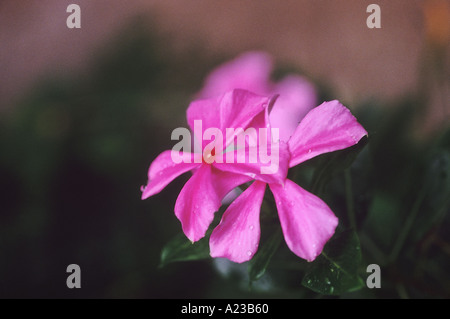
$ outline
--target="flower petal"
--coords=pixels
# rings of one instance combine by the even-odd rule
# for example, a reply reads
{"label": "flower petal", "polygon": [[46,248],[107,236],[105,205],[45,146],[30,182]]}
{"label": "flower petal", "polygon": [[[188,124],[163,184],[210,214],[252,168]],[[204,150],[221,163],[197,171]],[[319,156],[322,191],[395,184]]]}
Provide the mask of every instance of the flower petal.
{"label": "flower petal", "polygon": [[265,94],[268,90],[269,77],[273,67],[272,58],[268,54],[263,52],[251,51],[243,54],[230,61],[223,64],[216,68],[207,78],[205,82],[204,87],[199,94],[199,98],[209,98],[218,95],[236,88],[245,89],[260,94]]}
{"label": "flower petal", "polygon": [[183,162],[179,163],[175,163],[172,156],[178,155],[178,152],[168,150],[161,153],[151,164],[148,173],[148,184],[142,188],[142,199],[145,199],[160,192],[160,191],[178,176],[199,166],[200,164],[194,162],[194,154],[190,153],[180,153],[181,157],[186,160],[187,164]]}
{"label": "flower petal", "polygon": [[[252,179],[254,179],[268,183],[276,183],[283,184],[287,175],[290,156],[289,150],[287,144],[283,142],[269,144],[266,149],[262,150],[260,145],[252,147],[245,146],[245,149],[232,151],[225,153],[223,163],[213,163],[214,167],[222,171],[245,175]],[[226,157],[233,154],[233,162],[228,162]]]}
{"label": "flower petal", "polygon": [[214,169],[211,165],[203,164],[185,184],[178,197],[175,206],[175,214],[182,224],[182,228],[186,236],[193,242],[203,238],[213,219],[215,213],[221,205],[221,200],[234,188],[250,180],[248,177],[220,171]]}
{"label": "flower petal", "polygon": [[295,131],[289,142],[289,147],[292,155],[290,163],[290,167],[294,166],[318,155],[329,152],[340,150],[355,145],[364,136],[368,134],[364,128],[358,123],[356,119],[346,107],[336,100],[328,102],[325,102],[310,111],[303,119]]}
{"label": "flower petal", "polygon": [[226,210],[219,225],[213,231],[210,238],[210,253],[212,257],[223,257],[235,262],[240,263],[245,262],[251,259],[257,250],[259,244],[260,234],[260,225],[259,221],[260,209],[264,195],[266,184],[261,182],[255,181],[238,197],[234,201]]}
{"label": "flower petal", "polygon": [[302,119],[312,108],[316,106],[316,91],[313,85],[305,79],[299,76],[290,75],[286,77],[275,85],[272,91],[279,94],[279,97],[270,113],[270,122],[271,126],[280,130],[280,140],[287,142],[292,135]]}
{"label": "flower petal", "polygon": [[222,96],[218,96],[213,98],[209,99],[196,100],[191,102],[186,112],[187,122],[190,128],[193,135],[193,142],[198,141],[201,146],[201,150],[199,152],[204,148],[205,144],[203,140],[203,135],[206,129],[211,128],[220,128],[220,120],[219,113]]}
{"label": "flower petal", "polygon": [[240,89],[235,89],[224,94],[220,106],[220,114],[221,124],[220,128],[224,133],[227,128],[241,128],[246,129],[249,123],[251,123],[252,119],[259,114],[264,111],[271,101],[270,96],[263,96],[252,93],[252,92]]}
{"label": "flower petal", "polygon": [[210,128],[217,128],[223,131],[224,136],[226,128],[241,128],[245,129],[254,117],[263,111],[270,101],[269,96],[263,96],[241,89],[235,89],[230,91],[227,91],[218,96],[208,99],[194,100],[189,106],[187,110],[187,120],[191,129],[194,130],[194,120],[202,120],[202,126],[203,130]]}
{"label": "flower petal", "polygon": [[[258,143],[260,129],[264,129],[270,132],[269,111],[273,106],[278,97],[277,95],[272,96],[267,105],[264,109],[255,116],[252,119],[248,124],[247,127],[233,128],[235,131],[227,132],[226,139],[226,145],[228,149],[232,146],[236,147],[233,149],[236,149],[248,146],[256,146]],[[244,137],[244,143],[238,139]],[[272,140],[267,139],[269,143]]]}
{"label": "flower petal", "polygon": [[[198,141],[202,140],[202,149],[205,147],[208,141],[203,141],[204,133],[206,129],[213,128],[218,129],[221,133],[224,140],[227,134],[227,129],[231,129],[235,130],[241,128],[245,130],[255,117],[264,111],[272,100],[270,97],[257,95],[249,91],[238,89],[227,92],[217,97],[205,100],[197,100],[191,103],[187,111],[187,120],[190,127],[193,132],[195,137]],[[197,119],[201,121],[201,132],[199,124],[195,125]],[[228,144],[228,138],[224,142],[224,149]]]}
{"label": "flower petal", "polygon": [[270,188],[274,196],[285,240],[288,246],[296,255],[309,261],[314,260],[321,252],[325,244],[332,236],[338,223],[338,219],[326,204],[319,198],[303,189],[293,182],[287,179],[284,186],[276,184],[269,184]]}

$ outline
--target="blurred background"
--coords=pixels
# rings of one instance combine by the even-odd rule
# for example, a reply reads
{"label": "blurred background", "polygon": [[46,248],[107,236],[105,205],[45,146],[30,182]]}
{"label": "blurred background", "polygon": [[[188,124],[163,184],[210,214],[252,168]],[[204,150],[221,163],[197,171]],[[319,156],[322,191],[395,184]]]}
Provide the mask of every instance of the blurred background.
{"label": "blurred background", "polygon": [[[146,183],[148,165],[162,151],[171,147],[170,133],[175,127],[186,126],[185,111],[192,97],[201,89],[205,76],[217,65],[249,50],[264,50],[275,58],[278,75],[294,72],[305,76],[317,86],[321,100],[338,99],[351,109],[369,133],[369,142],[351,167],[356,226],[361,242],[364,266],[375,262],[382,266],[382,289],[363,289],[342,297],[395,298],[448,298],[450,294],[450,236],[449,232],[450,164],[450,53],[450,6],[447,0],[347,1],[320,0],[246,1],[170,0],[166,1],[80,0],[73,1],[57,0],[25,1],[3,0],[0,4],[0,245],[0,297],[37,298],[155,298],[318,297],[300,285],[303,264],[285,252],[279,255],[290,262],[275,264],[261,284],[249,290],[240,269],[209,260],[174,263],[158,269],[162,247],[182,230],[173,213],[173,207],[178,193],[188,176],[181,177],[159,194],[145,201],[140,200],[140,186]],[[333,176],[324,198],[345,224],[345,204],[341,201],[344,173]],[[67,264],[80,264],[83,288],[70,290],[65,286]],[[66,27],[67,7],[71,2],[81,6],[81,29],[70,29]],[[381,29],[368,29],[366,7],[372,3],[381,6]]]}

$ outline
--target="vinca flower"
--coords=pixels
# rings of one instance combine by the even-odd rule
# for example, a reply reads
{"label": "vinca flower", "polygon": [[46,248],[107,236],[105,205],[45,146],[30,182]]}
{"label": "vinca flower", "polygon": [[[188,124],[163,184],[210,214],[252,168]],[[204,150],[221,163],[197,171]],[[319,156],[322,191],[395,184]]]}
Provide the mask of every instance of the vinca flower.
{"label": "vinca flower", "polygon": [[[251,125],[259,125],[267,115],[268,109],[273,102],[274,98],[257,95],[244,90],[237,89],[225,93],[215,98],[198,100],[191,103],[187,110],[187,121],[197,140],[201,138],[201,153],[194,153],[189,150],[178,151],[168,150],[161,153],[151,164],[148,173],[148,184],[142,188],[142,200],[158,193],[174,179],[184,173],[192,170],[193,174],[182,189],[176,201],[175,208],[175,214],[180,221],[185,235],[193,242],[197,241],[204,236],[221,204],[222,199],[232,190],[236,187],[254,179],[275,184],[283,182],[287,174],[289,154],[286,143],[277,143],[277,149],[280,161],[276,171],[272,174],[261,173],[263,166],[261,162],[239,161],[238,149],[229,150],[230,139],[225,140],[223,145],[219,144],[221,151],[216,151],[219,147],[204,152],[208,145],[203,138],[210,128],[214,128],[219,132],[225,132],[227,128],[240,128],[245,129]],[[232,152],[236,160],[231,163],[224,161],[226,151]],[[200,132],[195,132],[196,121],[201,124]],[[250,150],[247,146],[244,155],[248,154]],[[174,158],[181,158],[179,162],[174,161]]]}
{"label": "vinca flower", "polygon": [[[314,87],[299,76],[288,76],[278,83],[271,83],[270,78],[272,63],[268,55],[258,52],[249,52],[218,68],[208,76],[204,87],[198,95],[200,99],[191,103],[187,111],[187,120],[200,149],[193,153],[189,150],[163,152],[151,164],[148,174],[149,181],[142,194],[143,200],[159,192],[174,179],[185,172],[192,171],[193,175],[183,187],[175,203],[175,214],[180,221],[185,235],[193,242],[203,238],[225,196],[241,185],[253,181],[244,192],[237,196],[225,211],[219,224],[213,231],[210,238],[210,256],[223,257],[238,263],[250,260],[257,251],[260,237],[260,225],[259,216],[267,185],[273,194],[286,244],[294,254],[309,261],[314,260],[321,252],[325,244],[333,235],[338,223],[338,219],[324,201],[287,178],[287,170],[321,154],[341,150],[354,145],[367,133],[347,108],[337,101],[325,102],[311,110],[316,98]],[[243,145],[233,146],[235,136],[255,128],[268,128],[269,134],[267,141],[259,142],[266,149],[270,147],[272,156],[275,148],[277,157],[276,170],[264,174],[264,161],[259,153],[256,161],[249,161],[255,135],[249,134]],[[237,129],[241,132],[221,140],[217,137],[229,129]],[[206,143],[204,137],[210,141],[212,137],[208,132],[215,127],[221,134],[213,134],[215,143]],[[235,162],[223,161],[231,154]],[[201,123],[200,129],[195,125]]]}
{"label": "vinca flower", "polygon": [[[268,183],[274,197],[281,225],[285,240],[290,250],[300,257],[309,261],[314,260],[321,252],[325,244],[333,235],[338,222],[337,218],[324,201],[305,190],[291,180],[287,179],[283,184],[276,184]],[[288,142],[290,154],[289,167],[293,167],[318,155],[343,149],[355,145],[367,133],[347,108],[336,101],[326,102],[311,110],[302,120]],[[267,182],[255,181],[240,195],[233,201],[223,214],[220,224],[213,230],[210,240],[210,253],[212,257],[225,257],[232,261],[240,263],[250,260],[257,250],[260,237],[260,209],[264,196]],[[270,117],[266,120],[270,122]]]}
{"label": "vinca flower", "polygon": [[[216,95],[233,88],[242,88],[262,94],[280,94],[269,115],[265,117],[263,125],[279,129],[279,139],[288,143],[291,154],[288,167],[292,167],[321,154],[346,148],[355,144],[367,133],[357,122],[348,109],[336,101],[327,102],[311,110],[316,104],[316,93],[313,85],[298,75],[289,75],[276,84],[269,79],[273,68],[272,58],[264,52],[247,52],[215,69],[206,79],[205,84],[198,96],[202,97]],[[320,199],[302,188],[290,180],[286,180],[283,184],[268,184],[274,196],[282,228],[287,245],[296,255],[309,261],[314,260],[334,233],[338,220],[328,206]],[[267,183],[257,180],[235,199],[225,212],[220,223],[214,230],[210,239],[210,251],[212,257],[224,257],[236,262],[244,262],[250,260],[258,249],[260,235],[259,214]]]}

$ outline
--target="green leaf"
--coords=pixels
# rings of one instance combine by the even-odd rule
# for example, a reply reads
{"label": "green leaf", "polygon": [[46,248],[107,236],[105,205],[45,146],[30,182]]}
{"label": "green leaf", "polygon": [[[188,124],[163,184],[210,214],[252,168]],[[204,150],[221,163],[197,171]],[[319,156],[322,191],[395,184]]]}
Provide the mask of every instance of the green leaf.
{"label": "green leaf", "polygon": [[159,267],[163,267],[170,263],[182,261],[188,261],[206,259],[210,257],[209,251],[208,238],[205,237],[197,242],[193,243],[187,239],[183,233],[180,233],[167,243],[162,250],[160,263]]}
{"label": "green leaf", "polygon": [[339,295],[345,292],[357,290],[363,287],[364,283],[357,273],[361,260],[361,255],[359,241],[358,237],[354,231],[346,231],[336,236],[336,238],[329,242],[320,256],[312,263],[310,268],[305,275],[302,281],[302,285],[318,293],[328,295]]}
{"label": "green leaf", "polygon": [[279,229],[270,236],[266,242],[262,244],[257,253],[254,257],[250,260],[248,268],[249,278],[250,282],[256,281],[261,278],[264,274],[274,254],[278,248],[281,242],[282,235],[281,229]]}
{"label": "green leaf", "polygon": [[322,194],[325,187],[335,175],[343,171],[350,166],[368,142],[368,137],[363,137],[357,144],[353,146],[346,149],[325,154],[322,155],[317,158],[317,165],[312,178],[312,182],[311,191],[315,194]]}

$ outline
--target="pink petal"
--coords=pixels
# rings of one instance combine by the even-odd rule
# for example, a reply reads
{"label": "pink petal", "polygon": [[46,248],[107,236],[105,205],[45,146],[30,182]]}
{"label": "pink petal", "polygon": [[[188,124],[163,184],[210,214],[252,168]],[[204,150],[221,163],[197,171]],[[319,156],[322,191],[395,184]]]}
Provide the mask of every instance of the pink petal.
{"label": "pink petal", "polygon": [[[274,134],[271,130],[268,118],[269,110],[275,102],[278,96],[273,96],[270,100],[265,110],[254,117],[246,131],[227,139],[228,150],[221,154],[222,163],[214,163],[215,167],[221,170],[245,175],[251,178],[268,183],[283,183],[287,175],[290,153],[287,144],[279,140],[278,133]],[[240,136],[245,134],[245,141],[243,145]],[[248,129],[253,129],[254,134],[247,134]]]}
{"label": "pink petal", "polygon": [[203,238],[213,219],[215,213],[221,205],[221,200],[234,188],[250,180],[247,176],[221,172],[215,169],[210,165],[203,164],[185,184],[178,197],[175,206],[175,214],[182,224],[182,228],[186,236],[193,242]]}
{"label": "pink petal", "polygon": [[270,188],[274,196],[285,240],[289,248],[298,256],[309,261],[314,260],[321,252],[325,244],[333,235],[338,222],[337,218],[326,204],[319,198],[303,189],[293,182],[287,179],[285,183],[284,187],[277,184],[269,184]]}
{"label": "pink petal", "polygon": [[[248,145],[257,145],[258,141],[259,129],[267,129],[269,133],[270,131],[269,112],[272,108],[278,97],[278,95],[272,95],[266,107],[262,111],[252,118],[251,122],[247,126],[246,128],[241,128],[244,129],[246,134],[249,129],[254,129],[255,134],[247,134],[246,143]],[[235,134],[232,135],[231,138],[227,136],[227,140],[226,145],[228,146],[234,143],[236,146],[238,142],[234,138],[243,133],[236,130]],[[242,147],[241,144],[237,146]]]}
{"label": "pink petal", "polygon": [[[261,150],[260,146],[252,147],[245,147],[244,152],[241,152],[237,150],[228,152],[233,154],[234,161],[231,164],[226,161],[227,152],[225,154],[223,163],[213,163],[214,167],[222,171],[245,175],[252,179],[254,179],[268,183],[276,183],[283,184],[287,175],[290,156],[289,150],[286,143],[281,142],[279,143],[273,143],[267,146],[268,153]],[[268,155],[263,160],[264,155]],[[250,156],[251,153],[256,156]]]}
{"label": "pink petal", "polygon": [[271,92],[279,94],[279,96],[270,114],[270,123],[272,127],[280,129],[280,140],[287,142],[299,124],[302,119],[312,108],[316,106],[316,91],[313,85],[300,76],[291,75],[286,77],[280,82],[277,83]]}
{"label": "pink petal", "polygon": [[182,154],[183,157],[187,157],[187,163],[182,162],[177,164],[172,159],[173,151],[169,150],[161,153],[151,164],[148,173],[148,184],[142,188],[142,199],[145,199],[160,192],[160,191],[178,176],[199,166],[201,164],[194,163],[193,154],[187,153]]}
{"label": "pink petal", "polygon": [[[202,140],[204,131],[209,128],[220,128],[221,123],[220,120],[219,113],[222,96],[219,96],[209,99],[196,100],[191,102],[186,112],[187,121],[192,133],[198,141]],[[196,131],[195,121],[201,121],[201,132]]]}
{"label": "pink petal", "polygon": [[212,257],[223,257],[235,262],[240,263],[245,262],[251,259],[257,250],[260,237],[260,228],[259,217],[260,209],[264,195],[266,184],[261,182],[256,181],[245,190],[226,210],[219,225],[213,231],[210,240],[210,253]]}
{"label": "pink petal", "polygon": [[253,120],[253,118],[265,110],[272,101],[271,97],[258,95],[246,90],[238,89],[224,93],[220,111],[221,125],[220,129],[225,133],[226,128],[247,128],[249,123]]}
{"label": "pink petal", "polygon": [[236,88],[248,90],[260,94],[265,94],[268,90],[269,79],[272,68],[272,59],[268,54],[261,52],[247,52],[228,62],[221,65],[212,72],[207,78],[203,89],[199,94],[199,98],[209,98],[213,96],[219,95],[225,92]]}
{"label": "pink petal", "polygon": [[214,187],[217,193],[221,200],[232,190],[237,187],[252,180],[247,176],[239,174],[235,174],[231,172],[227,172],[219,170],[212,166],[211,170],[212,174],[212,178],[214,179]]}
{"label": "pink petal", "polygon": [[[257,95],[249,91],[238,89],[227,92],[217,97],[205,100],[197,100],[191,103],[187,111],[187,119],[190,127],[198,139],[202,139],[205,130],[209,128],[216,128],[220,130],[225,140],[226,128],[236,129],[241,128],[245,130],[253,118],[265,110],[271,101],[270,97]],[[195,131],[195,121],[200,119],[202,128],[201,133]],[[206,145],[209,141],[203,141],[202,148]],[[224,139],[224,146],[228,145]]]}
{"label": "pink petal", "polygon": [[364,128],[358,123],[356,119],[346,107],[336,100],[328,102],[325,102],[313,109],[306,115],[297,128],[289,141],[289,147],[292,155],[290,163],[290,168],[318,155],[325,153],[343,149],[357,144],[360,139],[368,134]]}

